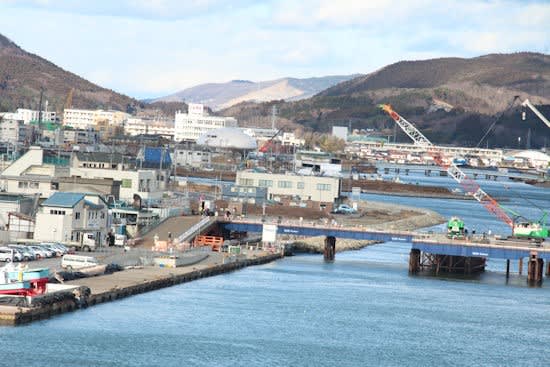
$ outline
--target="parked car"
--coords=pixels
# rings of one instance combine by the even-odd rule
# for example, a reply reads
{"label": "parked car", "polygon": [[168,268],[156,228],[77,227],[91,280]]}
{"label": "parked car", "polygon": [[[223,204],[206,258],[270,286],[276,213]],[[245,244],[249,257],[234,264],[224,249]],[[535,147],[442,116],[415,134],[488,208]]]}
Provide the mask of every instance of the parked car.
{"label": "parked car", "polygon": [[30,261],[35,260],[35,253],[31,250],[26,247],[21,245],[9,244],[8,247],[17,250],[22,256],[22,261]]}
{"label": "parked car", "polygon": [[352,214],[357,212],[357,210],[350,206],[346,204],[340,204],[333,212],[333,213],[342,214]]}
{"label": "parked car", "polygon": [[0,261],[7,262],[17,261],[16,252],[15,250],[7,247],[4,247],[0,248]]}
{"label": "parked car", "polygon": [[39,246],[54,253],[54,256],[62,256],[65,252],[61,250],[61,249],[57,247],[52,243],[40,243],[40,245]]}
{"label": "parked car", "polygon": [[37,245],[28,245],[26,246],[34,252],[37,259],[41,259],[51,257],[53,256],[53,252],[47,250]]}

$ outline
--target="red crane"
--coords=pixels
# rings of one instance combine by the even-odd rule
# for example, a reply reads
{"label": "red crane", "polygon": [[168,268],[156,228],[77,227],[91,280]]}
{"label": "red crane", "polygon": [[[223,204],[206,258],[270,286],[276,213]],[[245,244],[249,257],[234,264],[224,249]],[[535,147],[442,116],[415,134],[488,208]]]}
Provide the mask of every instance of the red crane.
{"label": "red crane", "polygon": [[452,159],[446,158],[441,149],[435,146],[412,124],[395,112],[389,104],[384,104],[379,106],[384,111],[390,115],[390,116],[397,124],[413,141],[415,145],[425,147],[429,155],[433,158],[435,163],[445,170],[454,180],[458,182],[465,192],[469,193],[489,211],[495,215],[514,230],[514,221],[508,215],[495,199],[485,192],[475,181],[470,178],[457,166],[453,163]]}

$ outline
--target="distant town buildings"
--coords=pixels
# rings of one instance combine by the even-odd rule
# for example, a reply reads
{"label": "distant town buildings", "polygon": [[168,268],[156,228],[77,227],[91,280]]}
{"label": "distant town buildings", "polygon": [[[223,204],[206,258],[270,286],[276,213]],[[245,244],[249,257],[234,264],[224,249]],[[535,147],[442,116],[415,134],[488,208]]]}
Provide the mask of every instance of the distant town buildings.
{"label": "distant town buildings", "polygon": [[72,127],[76,129],[83,129],[96,128],[100,125],[117,126],[122,126],[124,121],[128,119],[130,115],[124,112],[111,110],[107,111],[101,110],[68,109],[65,109],[63,116],[63,125]]}
{"label": "distant town buildings", "polygon": [[175,117],[175,121],[174,138],[177,143],[183,140],[195,141],[203,134],[211,130],[226,127],[237,127],[237,120],[232,117],[221,117],[208,115],[204,109],[204,105],[189,103],[188,113],[176,112]]}
{"label": "distant town buildings", "polygon": [[[19,108],[14,112],[0,112],[0,117],[5,119],[18,120],[23,121],[24,124],[28,124],[32,121],[39,121],[40,116],[39,115],[39,111],[27,109]],[[51,122],[55,122],[57,118],[56,112],[44,110],[42,112],[42,121],[46,122],[47,121]]]}
{"label": "distant town buildings", "polygon": [[143,135],[158,135],[163,136],[169,139],[173,139],[175,134],[174,121],[158,121],[133,117],[127,119],[124,125],[124,130],[125,134],[132,136]]}

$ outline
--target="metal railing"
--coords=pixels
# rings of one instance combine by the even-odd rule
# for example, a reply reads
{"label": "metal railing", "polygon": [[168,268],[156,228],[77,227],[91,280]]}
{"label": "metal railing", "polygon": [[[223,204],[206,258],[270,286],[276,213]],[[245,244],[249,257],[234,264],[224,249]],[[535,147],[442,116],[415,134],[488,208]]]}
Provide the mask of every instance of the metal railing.
{"label": "metal railing", "polygon": [[181,243],[186,241],[196,233],[200,233],[201,230],[207,226],[212,222],[210,217],[204,217],[197,223],[192,226],[186,231],[179,236],[177,238],[177,242]]}

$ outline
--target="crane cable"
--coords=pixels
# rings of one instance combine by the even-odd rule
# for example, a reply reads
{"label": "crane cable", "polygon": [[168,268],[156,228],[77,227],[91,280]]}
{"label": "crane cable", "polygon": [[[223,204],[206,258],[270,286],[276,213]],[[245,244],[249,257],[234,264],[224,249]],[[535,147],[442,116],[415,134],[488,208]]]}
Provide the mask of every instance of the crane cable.
{"label": "crane cable", "polygon": [[476,146],[476,148],[479,148],[481,144],[489,134],[502,117],[504,114],[506,112],[513,106],[515,102],[519,97],[519,95],[516,95],[510,103],[498,116],[495,120],[490,126],[485,133]]}
{"label": "crane cable", "polygon": [[[545,213],[545,209],[541,207],[531,200],[524,196],[519,192],[512,189],[508,186],[505,186],[505,188],[511,192],[527,202],[536,208],[543,213]],[[517,213],[514,214],[514,215],[524,217],[521,215],[517,215]],[[511,209],[507,208],[506,209],[512,212]]]}

